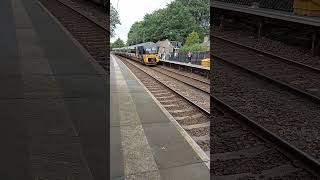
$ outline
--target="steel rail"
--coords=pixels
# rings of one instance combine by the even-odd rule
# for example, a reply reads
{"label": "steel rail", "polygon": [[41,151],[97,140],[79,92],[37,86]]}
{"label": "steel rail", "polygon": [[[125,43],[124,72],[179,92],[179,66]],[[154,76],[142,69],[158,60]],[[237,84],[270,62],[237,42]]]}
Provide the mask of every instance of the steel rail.
{"label": "steel rail", "polygon": [[210,85],[210,83],[202,80],[200,80],[196,78],[183,74],[173,71],[166,69],[161,66],[157,66],[160,68],[166,71],[168,71],[179,75],[182,76],[195,80],[206,84]]}
{"label": "steel rail", "polygon": [[[157,82],[163,85],[170,90],[176,94],[180,97],[188,102],[192,105],[194,106],[202,112],[206,114],[208,117],[210,114],[210,112],[203,108],[199,106],[190,100],[174,90],[167,85],[163,83],[159,80],[154,77],[150,76],[149,77],[153,79]],[[125,61],[129,62],[129,63],[134,66],[141,71],[148,75],[149,75],[149,74],[140,68],[135,65],[134,64],[134,63],[127,60]],[[199,89],[199,90],[208,94],[209,94],[209,93],[203,90]],[[124,59],[128,59],[129,58],[120,57]],[[164,75],[169,77],[171,78],[173,78],[169,76],[164,74]],[[188,86],[192,87],[191,85],[187,84]],[[183,81],[177,80],[178,81],[182,82]],[[185,84],[184,81],[183,83]],[[173,79],[175,79],[174,77]]]}
{"label": "steel rail", "polygon": [[83,13],[77,10],[73,7],[60,1],[61,0],[57,0],[59,3],[67,7],[77,13],[82,16],[88,20],[101,28],[105,31],[109,32],[110,34],[110,30],[109,30],[107,29],[109,28],[105,27],[99,23],[87,16]]}
{"label": "steel rail", "polygon": [[251,130],[255,134],[259,137],[268,142],[274,145],[276,149],[280,151],[284,155],[293,161],[294,166],[301,166],[301,164],[307,168],[314,176],[320,177],[320,162],[314,158],[292,145],[277,135],[268,130],[240,112],[228,105],[217,97],[211,96],[213,103],[214,107],[221,111],[227,112],[233,116],[238,120],[240,124],[243,124]]}
{"label": "steel rail", "polygon": [[281,82],[281,81],[271,78],[260,73],[256,71],[252,70],[249,69],[245,67],[229,61],[222,58],[216,55],[212,55],[214,54],[210,55],[213,56],[215,59],[216,60],[227,63],[228,64],[241,70],[243,70],[250,74],[254,75],[256,77],[267,81],[268,82],[281,88],[283,88],[297,95],[301,96],[310,100],[318,104],[320,104],[320,98],[316,96],[306,92],[294,87],[289,85],[289,84]]}
{"label": "steel rail", "polygon": [[311,71],[313,71],[320,74],[320,69],[318,68],[313,67],[296,61],[291,60],[287,58],[264,51],[260,50],[256,48],[241,44],[224,38],[216,36],[217,35],[211,35],[213,38],[221,40],[239,47],[255,52],[266,56],[270,58],[284,62],[288,64],[294,65],[294,66],[298,67]]}
{"label": "steel rail", "polygon": [[[192,85],[192,84],[179,79],[175,77],[170,76],[161,71],[154,68],[150,68],[157,72],[169,77],[178,81],[182,83],[192,87],[193,88],[203,92],[203,93],[210,94],[210,92],[208,92],[196,86]],[[205,84],[208,85],[208,84],[201,81],[195,79],[195,81],[197,81]],[[179,75],[181,74],[175,73]],[[182,74],[181,76],[183,76]]]}

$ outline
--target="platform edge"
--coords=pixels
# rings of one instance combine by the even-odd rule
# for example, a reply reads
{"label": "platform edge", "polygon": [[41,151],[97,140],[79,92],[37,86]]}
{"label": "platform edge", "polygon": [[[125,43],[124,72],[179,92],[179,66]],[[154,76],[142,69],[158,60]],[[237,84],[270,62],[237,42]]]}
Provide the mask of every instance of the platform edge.
{"label": "platform edge", "polygon": [[[196,153],[205,164],[208,169],[210,169],[210,159],[207,155],[201,148],[192,138],[183,128],[174,118],[161,104],[152,94],[144,85],[127,66],[125,66],[128,70],[133,76],[140,84],[146,91],[155,102],[162,111],[168,118],[176,128],[179,132],[185,139]],[[115,56],[114,54],[113,56]]]}
{"label": "platform edge", "polygon": [[81,53],[86,57],[87,57],[89,61],[93,67],[98,73],[98,74],[105,75],[106,75],[106,72],[101,66],[80,43],[74,38],[71,34],[59,21],[43,4],[39,1],[37,1],[40,7],[49,15],[62,30],[74,44],[75,45],[79,48]]}

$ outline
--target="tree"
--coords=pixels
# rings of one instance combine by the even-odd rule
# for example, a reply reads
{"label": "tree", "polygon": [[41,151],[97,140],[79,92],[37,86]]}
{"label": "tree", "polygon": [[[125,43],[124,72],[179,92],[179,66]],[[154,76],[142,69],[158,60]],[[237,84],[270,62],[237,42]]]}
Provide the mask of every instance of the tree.
{"label": "tree", "polygon": [[202,38],[203,40],[204,36],[209,35],[210,19],[210,1],[208,0],[175,0],[178,2],[183,4],[189,11],[195,19],[197,24],[197,31],[199,34],[201,40]]}
{"label": "tree", "polygon": [[190,46],[194,44],[199,43],[199,36],[197,32],[193,31],[194,32],[190,33],[186,39],[185,46]]}
{"label": "tree", "polygon": [[199,43],[199,36],[197,32],[193,31],[194,32],[190,33],[186,39],[185,43],[181,49],[179,50],[182,52],[192,51],[193,52],[205,51],[207,50],[205,46]]}
{"label": "tree", "polygon": [[124,41],[119,38],[117,38],[116,41],[113,42],[111,46],[113,48],[120,48],[125,46],[125,43],[123,42]]}
{"label": "tree", "polygon": [[141,33],[141,29],[143,29],[143,27],[142,22],[135,22],[131,27],[128,34],[127,45],[131,45],[139,43],[143,42],[142,41],[142,39],[140,35]]}
{"label": "tree", "polygon": [[115,36],[115,31],[116,27],[118,24],[121,25],[120,18],[119,20],[119,15],[116,9],[115,9],[111,3],[110,4],[110,36],[113,37]]}
{"label": "tree", "polygon": [[128,39],[127,43],[130,45],[143,42],[144,41],[151,41],[155,42],[161,40],[168,39],[183,42],[189,33],[198,29],[196,20],[192,15],[186,6],[179,2],[174,2],[169,4],[167,8],[161,9],[153,12],[153,13],[145,15],[142,21],[134,23],[131,27],[128,35]]}
{"label": "tree", "polygon": [[188,46],[184,46],[178,50],[181,52],[189,52],[187,51],[196,52],[203,52],[207,51],[207,49],[204,45],[198,43]]}

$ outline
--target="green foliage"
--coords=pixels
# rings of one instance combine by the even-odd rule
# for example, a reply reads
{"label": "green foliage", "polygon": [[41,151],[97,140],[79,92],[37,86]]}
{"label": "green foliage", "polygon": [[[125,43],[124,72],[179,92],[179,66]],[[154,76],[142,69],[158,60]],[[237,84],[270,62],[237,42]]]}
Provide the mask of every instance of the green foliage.
{"label": "green foliage", "polygon": [[188,8],[189,11],[195,19],[198,27],[196,30],[199,34],[201,40],[202,38],[203,40],[204,36],[209,35],[210,19],[210,7],[209,0],[176,0],[176,1],[181,3]]}
{"label": "green foliage", "polygon": [[143,41],[141,37],[142,32],[143,28],[142,22],[135,22],[131,27],[129,32],[128,34],[127,45],[131,45],[135,44],[140,43]]}
{"label": "green foliage", "polygon": [[116,41],[115,41],[111,44],[111,48],[118,48],[126,46],[125,45],[125,43],[123,42],[124,41],[119,38],[117,38]]}
{"label": "green foliage", "polygon": [[115,36],[115,31],[116,27],[118,24],[121,25],[120,18],[119,20],[119,15],[116,9],[115,9],[111,3],[110,4],[110,36],[113,37]]}
{"label": "green foliage", "polygon": [[203,39],[204,35],[209,34],[209,10],[210,6],[208,0],[175,0],[166,8],[155,11],[153,13],[145,15],[143,20],[139,22],[134,23],[131,27],[128,36],[127,45],[137,44],[138,43],[150,41],[156,42],[160,40],[170,39],[169,40],[184,42],[186,37],[193,31],[199,32],[200,39]]}
{"label": "green foliage", "polygon": [[196,52],[207,51],[207,48],[203,45],[199,43],[199,36],[197,32],[193,31],[194,32],[190,33],[186,39],[184,46],[181,48],[180,49],[181,52],[189,52],[187,51]]}
{"label": "green foliage", "polygon": [[181,52],[189,52],[187,51],[196,52],[202,52],[207,51],[207,49],[204,45],[197,43],[195,44],[193,44],[189,46],[184,46],[178,50]]}
{"label": "green foliage", "polygon": [[190,46],[194,44],[199,43],[199,36],[197,32],[193,31],[194,32],[190,33],[186,39],[184,46]]}

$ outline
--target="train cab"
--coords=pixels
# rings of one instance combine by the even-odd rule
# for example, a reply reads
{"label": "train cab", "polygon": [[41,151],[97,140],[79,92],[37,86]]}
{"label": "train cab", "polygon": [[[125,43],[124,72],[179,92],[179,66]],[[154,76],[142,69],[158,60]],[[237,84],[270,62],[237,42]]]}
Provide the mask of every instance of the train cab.
{"label": "train cab", "polygon": [[126,47],[118,48],[113,48],[112,50],[115,54],[134,60],[141,62],[142,64],[149,65],[155,65],[159,62],[158,49],[157,45],[155,43],[151,42],[145,42],[147,43],[143,43]]}
{"label": "train cab", "polygon": [[157,49],[158,49],[156,45],[145,44],[143,45],[137,46],[138,53],[143,64],[148,65],[156,65],[159,61],[159,59]]}

